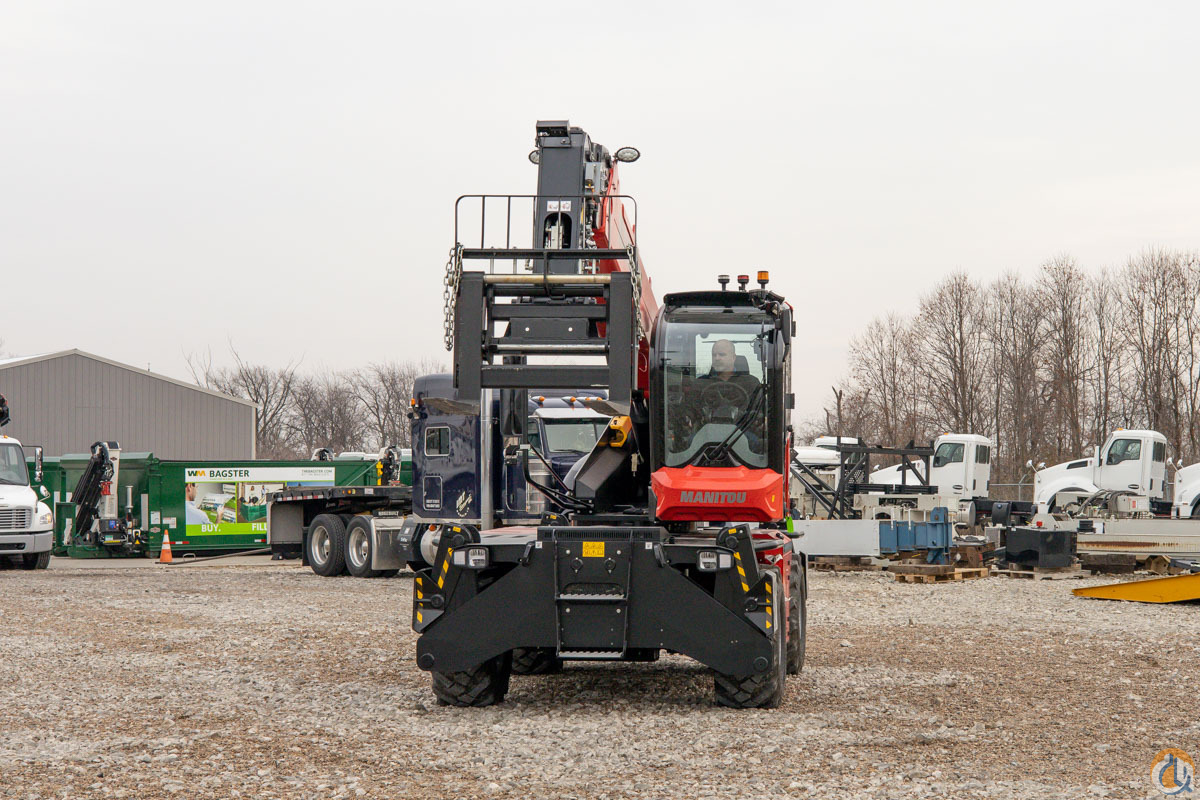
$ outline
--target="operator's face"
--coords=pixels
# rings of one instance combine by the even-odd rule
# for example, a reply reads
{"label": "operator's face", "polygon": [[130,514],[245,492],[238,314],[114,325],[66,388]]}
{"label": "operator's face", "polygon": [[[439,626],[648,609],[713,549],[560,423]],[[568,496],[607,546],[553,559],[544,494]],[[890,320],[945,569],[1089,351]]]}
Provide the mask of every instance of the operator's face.
{"label": "operator's face", "polygon": [[735,362],[735,353],[733,344],[727,340],[721,340],[714,343],[712,350],[712,361],[713,371],[719,373],[730,373],[734,370]]}

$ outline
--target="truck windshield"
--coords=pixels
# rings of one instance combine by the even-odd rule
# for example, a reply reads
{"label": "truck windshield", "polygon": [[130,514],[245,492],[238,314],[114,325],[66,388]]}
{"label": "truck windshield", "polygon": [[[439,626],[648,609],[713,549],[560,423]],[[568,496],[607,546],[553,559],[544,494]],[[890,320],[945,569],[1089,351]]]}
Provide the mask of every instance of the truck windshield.
{"label": "truck windshield", "polygon": [[564,420],[544,420],[546,450],[551,453],[569,452],[578,453],[589,453],[608,423],[608,419],[566,419]]}
{"label": "truck windshield", "polygon": [[769,351],[773,327],[761,323],[728,321],[727,315],[688,315],[696,320],[672,322],[666,329],[661,365],[664,381],[665,463],[667,467],[694,466],[730,466],[767,467],[767,404]]}
{"label": "truck windshield", "polygon": [[18,444],[0,444],[0,484],[28,486],[28,474],[23,448]]}
{"label": "truck windshield", "polygon": [[940,444],[934,455],[933,467],[941,467],[951,463],[961,463],[964,459],[964,444],[960,443],[947,443]]}

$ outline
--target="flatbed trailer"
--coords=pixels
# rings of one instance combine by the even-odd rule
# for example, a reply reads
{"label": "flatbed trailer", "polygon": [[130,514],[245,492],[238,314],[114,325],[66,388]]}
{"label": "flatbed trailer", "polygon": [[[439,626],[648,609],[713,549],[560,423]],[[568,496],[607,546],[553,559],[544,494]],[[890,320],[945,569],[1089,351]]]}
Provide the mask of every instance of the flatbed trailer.
{"label": "flatbed trailer", "polygon": [[401,546],[401,536],[412,509],[412,487],[401,485],[380,486],[297,487],[272,493],[268,498],[267,521],[267,538],[274,558],[299,557],[319,575],[332,576],[348,572],[357,577],[387,577],[395,574],[414,558],[410,548]]}

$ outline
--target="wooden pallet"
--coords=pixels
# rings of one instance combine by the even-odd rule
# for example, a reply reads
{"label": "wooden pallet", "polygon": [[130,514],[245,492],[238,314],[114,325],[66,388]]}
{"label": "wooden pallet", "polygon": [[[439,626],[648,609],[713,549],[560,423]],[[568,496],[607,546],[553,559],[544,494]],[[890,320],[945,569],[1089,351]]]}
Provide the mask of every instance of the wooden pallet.
{"label": "wooden pallet", "polygon": [[1013,569],[999,569],[994,572],[997,576],[1033,580],[1051,580],[1074,579],[1090,577],[1090,573],[1077,567],[1055,569],[1037,568],[1031,570]]}
{"label": "wooden pallet", "polygon": [[987,577],[991,574],[989,568],[954,568],[950,571],[923,573],[895,573],[895,581],[901,583],[925,583],[954,582]]}
{"label": "wooden pallet", "polygon": [[878,571],[884,569],[882,565],[874,564],[866,557],[817,556],[810,560],[809,565],[814,570],[838,572],[861,571]]}

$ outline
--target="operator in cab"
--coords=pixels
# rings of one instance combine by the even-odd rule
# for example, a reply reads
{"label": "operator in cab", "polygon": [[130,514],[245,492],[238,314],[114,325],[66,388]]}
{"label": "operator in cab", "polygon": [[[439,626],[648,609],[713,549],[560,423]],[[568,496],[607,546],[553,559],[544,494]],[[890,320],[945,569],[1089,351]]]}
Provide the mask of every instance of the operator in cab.
{"label": "operator in cab", "polygon": [[[711,345],[711,365],[708,372],[684,383],[682,401],[677,412],[671,416],[672,451],[692,451],[704,444],[716,444],[727,438],[737,427],[741,429],[732,439],[742,439],[754,455],[763,453],[763,388],[758,378],[750,373],[746,357],[737,355],[734,343],[728,339],[717,339]],[[711,436],[713,441],[697,437]]]}
{"label": "operator in cab", "polygon": [[[696,393],[697,398],[703,398],[710,414],[716,411],[718,416],[726,416],[726,411],[734,421],[746,410],[760,387],[760,382],[750,373],[744,357],[739,362],[733,342],[727,339],[721,339],[713,343],[711,353],[711,367],[709,373],[697,378]],[[727,384],[727,389],[713,382]]]}

